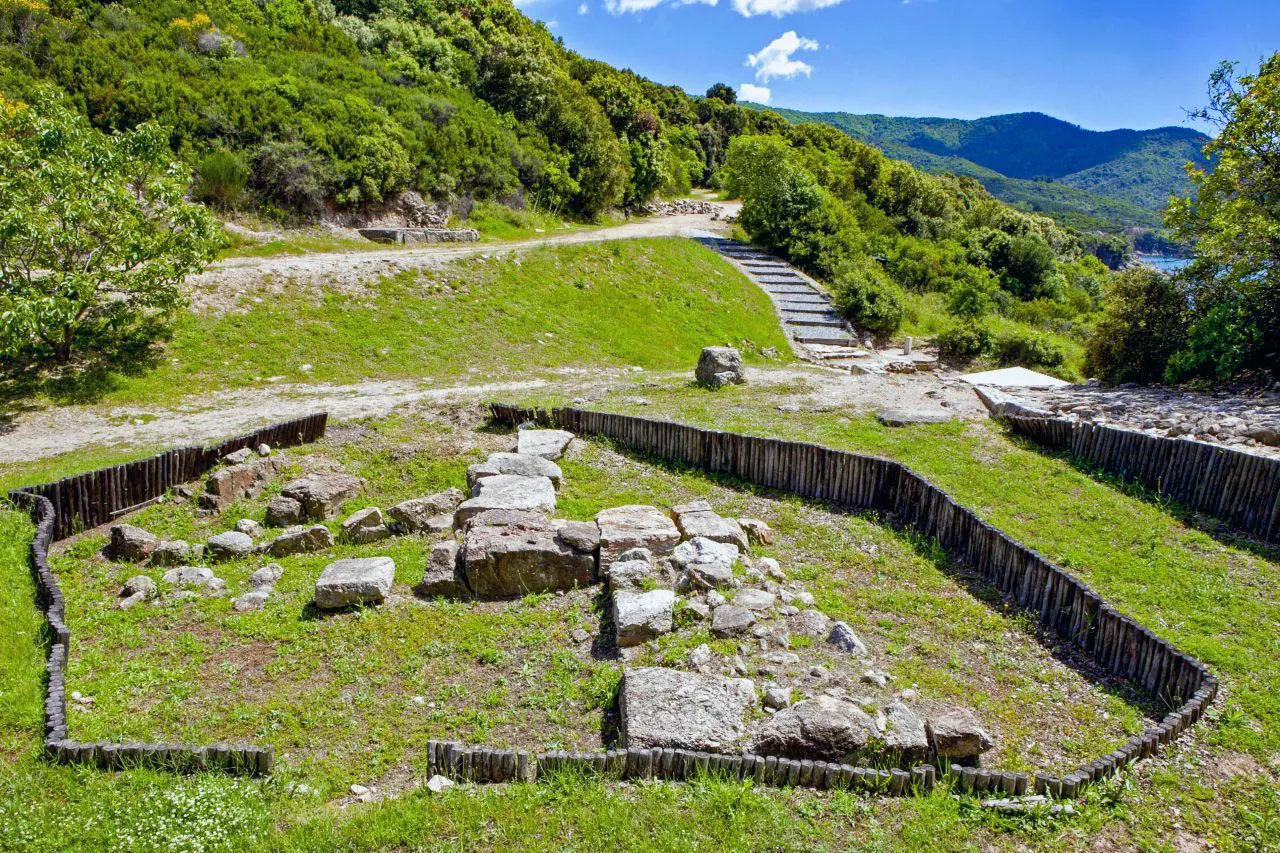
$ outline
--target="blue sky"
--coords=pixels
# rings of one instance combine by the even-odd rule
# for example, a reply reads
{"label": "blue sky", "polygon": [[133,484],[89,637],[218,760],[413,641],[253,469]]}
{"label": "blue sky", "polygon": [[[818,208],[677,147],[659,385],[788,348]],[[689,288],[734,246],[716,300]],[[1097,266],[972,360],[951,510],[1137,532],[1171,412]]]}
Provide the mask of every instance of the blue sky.
{"label": "blue sky", "polygon": [[1280,0],[827,0],[517,0],[526,14],[547,22],[572,50],[699,94],[716,81],[767,88],[773,105],[803,109],[969,118],[1009,112],[1041,111],[1092,129],[1186,125],[1185,109],[1202,105],[1209,71],[1222,59],[1233,59],[1255,68],[1261,56],[1280,49]]}

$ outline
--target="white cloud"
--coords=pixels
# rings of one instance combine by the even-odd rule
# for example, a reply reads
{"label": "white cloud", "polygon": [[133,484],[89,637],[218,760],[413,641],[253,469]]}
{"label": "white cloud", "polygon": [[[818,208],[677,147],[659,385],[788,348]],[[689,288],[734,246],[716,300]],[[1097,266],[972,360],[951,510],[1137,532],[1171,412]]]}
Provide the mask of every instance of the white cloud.
{"label": "white cloud", "polygon": [[747,17],[768,14],[778,17],[799,12],[806,12],[837,5],[843,0],[733,0],[733,8],[742,15]]}
{"label": "white cloud", "polygon": [[580,15],[585,15],[589,13],[589,8],[586,3],[582,3],[578,6],[577,13]]}
{"label": "white cloud", "polygon": [[766,105],[770,103],[771,97],[771,91],[768,87],[756,85],[745,81],[738,86],[738,96],[743,100]]}
{"label": "white cloud", "polygon": [[787,31],[765,47],[758,53],[748,55],[746,64],[756,69],[755,78],[763,84],[774,78],[790,78],[799,74],[810,75],[813,67],[792,57],[798,50],[815,51],[819,49],[818,41],[806,38],[799,37],[795,31]]}
{"label": "white cloud", "polygon": [[700,4],[711,6],[716,6],[719,0],[605,0],[605,6],[608,12],[615,15],[619,15],[627,13],[637,13],[650,10],[665,3],[675,6],[694,5]]}

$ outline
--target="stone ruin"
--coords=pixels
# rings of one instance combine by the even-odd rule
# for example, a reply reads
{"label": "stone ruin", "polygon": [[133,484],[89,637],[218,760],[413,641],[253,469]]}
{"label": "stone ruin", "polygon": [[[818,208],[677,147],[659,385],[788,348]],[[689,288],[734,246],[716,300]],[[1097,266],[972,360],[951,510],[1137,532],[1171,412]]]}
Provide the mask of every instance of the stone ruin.
{"label": "stone ruin", "polygon": [[[726,518],[701,499],[664,510],[643,504],[602,509],[591,522],[553,518],[564,477],[557,463],[575,437],[560,430],[522,429],[513,452],[496,453],[467,469],[468,493],[455,489],[381,508],[363,508],[341,522],[341,539],[354,544],[375,544],[394,535],[444,535],[428,552],[423,578],[413,591],[422,598],[503,599],[605,585],[609,606],[600,647],[614,647],[625,664],[618,705],[624,747],[742,752],[798,759],[911,766],[927,760],[976,763],[994,742],[970,709],[920,701],[915,689],[893,689],[892,675],[876,666],[876,655],[849,626],[824,614],[803,584],[788,578],[775,559],[751,556],[751,547],[773,543],[773,532],[762,520]],[[106,552],[112,559],[168,568],[163,578],[172,598],[222,594],[227,584],[208,567],[187,564],[242,558],[255,553],[277,557],[332,548],[334,536],[324,524],[364,487],[359,479],[340,471],[318,471],[287,483],[267,508],[271,526],[292,525],[268,540],[261,525],[247,519],[200,545],[164,541],[127,523],[113,526]],[[321,611],[382,604],[390,597],[396,566],[389,556],[375,555],[333,561],[316,581],[314,604]],[[233,459],[208,479],[201,506],[221,505],[257,492],[281,462],[266,455]],[[257,570],[233,605],[238,612],[261,609],[284,570],[276,563]],[[141,574],[125,582],[120,607],[159,599],[156,582]],[[676,665],[652,665],[664,649],[688,648]],[[720,653],[695,640],[709,634]]]}

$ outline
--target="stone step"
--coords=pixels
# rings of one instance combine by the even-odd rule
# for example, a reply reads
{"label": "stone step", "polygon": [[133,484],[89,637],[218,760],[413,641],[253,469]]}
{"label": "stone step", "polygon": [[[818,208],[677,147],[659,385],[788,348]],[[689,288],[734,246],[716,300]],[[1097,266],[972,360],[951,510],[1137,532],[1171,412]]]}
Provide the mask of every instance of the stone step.
{"label": "stone step", "polygon": [[845,331],[837,329],[807,329],[801,334],[796,334],[796,340],[801,343],[854,346],[859,342],[852,335]]}
{"label": "stone step", "polygon": [[795,276],[753,276],[753,279],[762,285],[789,285],[811,287],[805,279]]}
{"label": "stone step", "polygon": [[810,294],[821,296],[823,295],[814,289],[806,285],[796,285],[766,284],[761,286],[764,291],[784,297],[789,296],[802,296]]}
{"label": "stone step", "polygon": [[812,310],[829,309],[832,303],[829,298],[815,292],[811,295],[791,294],[775,294],[775,300],[781,310]]}
{"label": "stone step", "polygon": [[788,328],[795,330],[798,334],[807,329],[822,328],[837,328],[841,329],[845,328],[844,321],[836,317],[829,319],[823,319],[810,317],[796,320],[788,319],[784,318],[784,322]]}
{"label": "stone step", "polygon": [[844,322],[838,313],[831,311],[810,312],[790,311],[783,311],[781,315],[784,322],[800,324],[813,324],[817,323],[828,324],[833,323],[840,324]]}

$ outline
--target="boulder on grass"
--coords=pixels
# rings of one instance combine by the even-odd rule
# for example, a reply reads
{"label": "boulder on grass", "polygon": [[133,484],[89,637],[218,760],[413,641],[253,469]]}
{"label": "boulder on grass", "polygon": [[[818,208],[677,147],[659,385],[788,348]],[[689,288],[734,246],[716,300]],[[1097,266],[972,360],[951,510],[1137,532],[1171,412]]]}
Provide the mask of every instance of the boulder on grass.
{"label": "boulder on grass", "polygon": [[688,672],[662,667],[627,669],[623,676],[619,704],[622,734],[626,748],[662,747],[722,751],[730,750],[745,734],[745,715],[755,704],[755,687],[751,680]]}
{"label": "boulder on grass", "polygon": [[205,488],[199,499],[200,507],[218,512],[235,501],[255,497],[261,490],[266,481],[277,473],[279,466],[276,460],[268,459],[254,459],[229,466],[216,471],[206,480]]}
{"label": "boulder on grass", "polygon": [[210,538],[206,544],[206,554],[210,560],[231,560],[244,558],[253,552],[254,546],[252,538],[246,534],[236,531],[226,531]]}
{"label": "boulder on grass", "polygon": [[283,557],[295,554],[325,550],[334,546],[334,539],[331,532],[323,525],[318,524],[308,527],[298,525],[287,529],[278,537],[262,545],[260,551],[274,557]]}
{"label": "boulder on grass", "polygon": [[868,650],[864,643],[853,631],[847,623],[840,621],[833,625],[827,638],[827,642],[840,650],[859,657],[864,657],[868,656]]}
{"label": "boulder on grass", "polygon": [[778,711],[764,724],[756,738],[755,749],[758,753],[802,760],[806,759],[848,763],[855,763],[858,756],[877,734],[872,718],[851,702],[827,695],[819,695]]}
{"label": "boulder on grass", "polygon": [[148,559],[150,565],[163,567],[181,565],[192,562],[193,558],[191,545],[183,540],[162,541],[151,553]]}
{"label": "boulder on grass", "polygon": [[425,598],[443,597],[453,599],[465,599],[470,597],[470,592],[466,585],[460,557],[460,545],[452,539],[435,544],[428,557],[426,570],[422,580],[414,589],[415,594]]}
{"label": "boulder on grass", "polygon": [[167,584],[180,587],[204,589],[209,592],[218,592],[225,588],[225,581],[215,576],[212,570],[204,567],[181,566],[166,571],[162,580]]}
{"label": "boulder on grass", "polygon": [[626,505],[602,510],[595,518],[600,534],[600,563],[603,571],[624,552],[636,548],[645,548],[657,559],[671,554],[680,540],[679,531],[669,517],[656,507],[647,505]]}
{"label": "boulder on grass", "polygon": [[[453,525],[452,515],[465,496],[458,488],[451,488],[445,491],[428,496],[404,501],[390,508],[387,512],[393,527],[399,532],[409,534],[413,533],[434,532],[450,529]],[[447,517],[448,525],[443,523]]]}
{"label": "boulder on grass", "polygon": [[357,544],[365,544],[387,538],[392,534],[385,522],[381,510],[377,507],[368,507],[352,514],[342,524],[342,535],[346,541]]}
{"label": "boulder on grass", "polygon": [[533,530],[516,527],[472,527],[465,535],[463,551],[463,566],[467,587],[479,598],[513,598],[527,594],[572,589],[589,585],[595,581],[595,560],[591,555],[581,553],[564,542],[553,532],[545,529]]}
{"label": "boulder on grass", "polygon": [[131,562],[141,562],[147,559],[160,544],[159,538],[147,531],[129,524],[120,524],[111,527],[108,544],[104,550],[109,559]]}
{"label": "boulder on grass", "polygon": [[718,607],[713,611],[711,631],[715,636],[723,638],[739,636],[747,632],[755,622],[755,616],[752,611],[740,606],[726,604]]}
{"label": "boulder on grass", "polygon": [[395,564],[390,557],[381,556],[369,558],[345,559],[329,564],[322,573],[315,586],[315,604],[319,609],[332,610],[353,606],[383,603],[390,593],[394,579]]}
{"label": "boulder on grass", "polygon": [[138,575],[130,578],[126,581],[121,591],[118,607],[122,609],[128,609],[140,603],[151,600],[156,598],[158,594],[156,585],[153,579],[144,575]]}
{"label": "boulder on grass", "polygon": [[763,545],[772,545],[775,541],[775,535],[773,529],[765,522],[759,519],[751,518],[738,518],[738,524],[746,534],[750,544]]}
{"label": "boulder on grass", "polygon": [[924,760],[928,754],[929,744],[925,722],[913,711],[900,701],[895,700],[884,709],[885,719],[885,728],[881,737],[886,750],[897,760],[905,765],[910,765]]}
{"label": "boulder on grass", "polygon": [[555,510],[556,504],[555,490],[550,479],[543,477],[528,477],[513,475],[497,475],[478,479],[474,496],[460,504],[454,514],[456,526],[464,526],[469,518],[487,510],[525,510],[550,514]]}
{"label": "boulder on grass", "polygon": [[301,504],[304,520],[323,521],[335,517],[343,503],[359,495],[364,485],[359,478],[341,471],[323,471],[308,474],[287,484],[281,491],[282,496],[292,498]]}
{"label": "boulder on grass", "polygon": [[991,737],[982,727],[973,712],[969,709],[954,707],[928,719],[927,726],[929,740],[939,758],[954,759],[972,759],[991,749],[994,743]]}
{"label": "boulder on grass", "polygon": [[675,594],[665,588],[644,592],[617,590],[613,596],[614,613],[618,645],[625,648],[638,645],[672,631]]}
{"label": "boulder on grass", "polygon": [[550,527],[555,530],[562,541],[579,551],[592,554],[596,553],[600,547],[600,532],[598,524],[594,521],[573,521],[555,520]]}
{"label": "boulder on grass", "polygon": [[552,462],[560,458],[574,438],[573,434],[562,430],[544,429],[523,429],[518,431],[517,448],[517,453],[539,457]]}
{"label": "boulder on grass", "polygon": [[711,388],[719,388],[729,384],[745,384],[746,376],[741,354],[736,348],[719,346],[705,347],[700,355],[695,374],[698,383]]}

